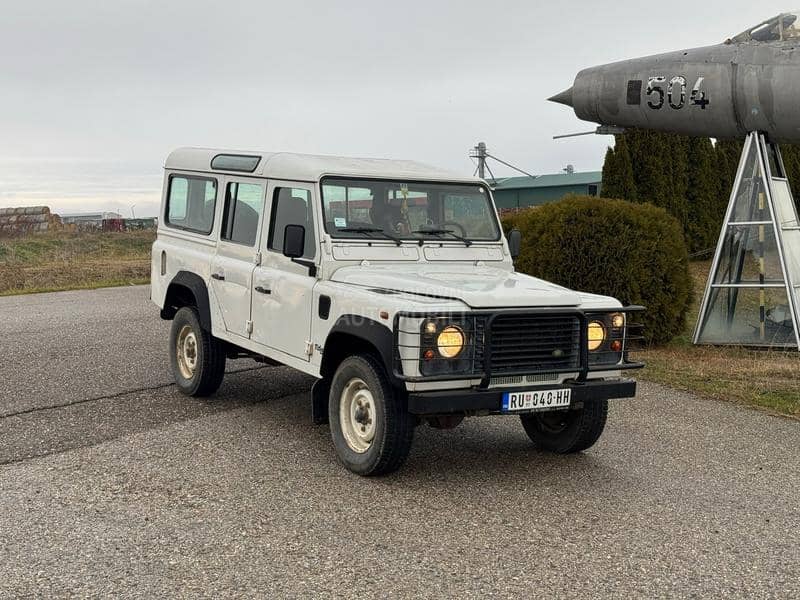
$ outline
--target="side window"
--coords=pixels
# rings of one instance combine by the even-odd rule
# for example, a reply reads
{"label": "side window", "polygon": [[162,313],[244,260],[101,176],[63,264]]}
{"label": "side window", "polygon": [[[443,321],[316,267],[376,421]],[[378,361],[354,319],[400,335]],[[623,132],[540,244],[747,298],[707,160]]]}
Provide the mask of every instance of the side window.
{"label": "side window", "polygon": [[226,189],[221,239],[249,246],[254,246],[256,242],[259,222],[263,208],[263,189],[261,185],[247,183],[229,182]]}
{"label": "side window", "polygon": [[217,184],[216,180],[175,175],[170,177],[166,213],[166,222],[168,226],[184,229],[208,235],[211,231],[213,226],[217,192]]}
{"label": "side window", "polygon": [[311,193],[306,189],[282,187],[276,188],[273,199],[268,248],[282,253],[285,229],[286,225],[304,225],[306,233],[304,258],[311,258],[315,257],[315,238],[311,208]]}

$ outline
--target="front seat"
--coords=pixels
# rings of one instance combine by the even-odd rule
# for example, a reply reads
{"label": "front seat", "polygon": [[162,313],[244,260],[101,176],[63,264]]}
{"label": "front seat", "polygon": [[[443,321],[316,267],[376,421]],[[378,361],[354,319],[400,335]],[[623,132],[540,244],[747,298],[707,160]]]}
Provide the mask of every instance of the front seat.
{"label": "front seat", "polygon": [[315,254],[314,248],[315,244],[314,230],[309,217],[308,207],[305,200],[292,195],[292,190],[288,188],[282,188],[278,196],[278,204],[275,217],[275,222],[278,226],[273,236],[273,245],[275,249],[282,250],[286,225],[302,225],[306,230],[304,256],[311,257]]}

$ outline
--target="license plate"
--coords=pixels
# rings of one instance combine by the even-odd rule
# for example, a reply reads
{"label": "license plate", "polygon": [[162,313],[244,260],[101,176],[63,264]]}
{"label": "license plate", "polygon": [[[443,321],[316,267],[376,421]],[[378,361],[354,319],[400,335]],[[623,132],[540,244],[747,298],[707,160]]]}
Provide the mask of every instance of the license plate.
{"label": "license plate", "polygon": [[525,391],[504,393],[503,398],[502,411],[507,413],[552,410],[569,407],[571,403],[571,389],[554,389],[556,390]]}

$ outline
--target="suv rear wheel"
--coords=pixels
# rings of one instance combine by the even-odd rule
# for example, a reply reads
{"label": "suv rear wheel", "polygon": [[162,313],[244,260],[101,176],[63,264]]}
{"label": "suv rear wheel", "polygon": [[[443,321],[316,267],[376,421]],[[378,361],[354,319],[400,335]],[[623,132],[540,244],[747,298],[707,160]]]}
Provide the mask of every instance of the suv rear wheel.
{"label": "suv rear wheel", "polygon": [[172,369],[176,383],[181,392],[189,396],[200,397],[211,395],[219,388],[224,377],[226,359],[225,350],[222,342],[215,338],[201,327],[197,310],[193,307],[182,307],[176,314],[172,322],[170,338],[170,352]]}
{"label": "suv rear wheel", "polygon": [[345,359],[335,372],[331,385],[329,400],[329,419],[334,446],[340,461],[351,471],[362,476],[375,476],[390,473],[400,468],[406,460],[412,444],[414,428],[414,418],[408,413],[404,395],[391,386],[383,366],[370,355],[359,355]]}
{"label": "suv rear wheel", "polygon": [[567,454],[580,452],[589,448],[597,442],[604,430],[607,418],[608,406],[608,400],[587,401],[582,409],[571,411],[558,411],[521,415],[522,424],[528,436],[536,446],[544,450],[560,454]]}

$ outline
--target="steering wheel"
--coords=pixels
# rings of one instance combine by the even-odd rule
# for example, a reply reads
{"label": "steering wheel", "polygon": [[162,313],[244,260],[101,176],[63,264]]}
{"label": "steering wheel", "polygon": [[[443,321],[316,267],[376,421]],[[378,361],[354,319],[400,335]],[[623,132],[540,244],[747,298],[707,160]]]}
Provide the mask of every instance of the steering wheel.
{"label": "steering wheel", "polygon": [[440,223],[443,229],[449,228],[453,228],[453,227],[457,229],[460,236],[466,238],[467,234],[465,227],[459,223],[452,221],[447,221]]}

